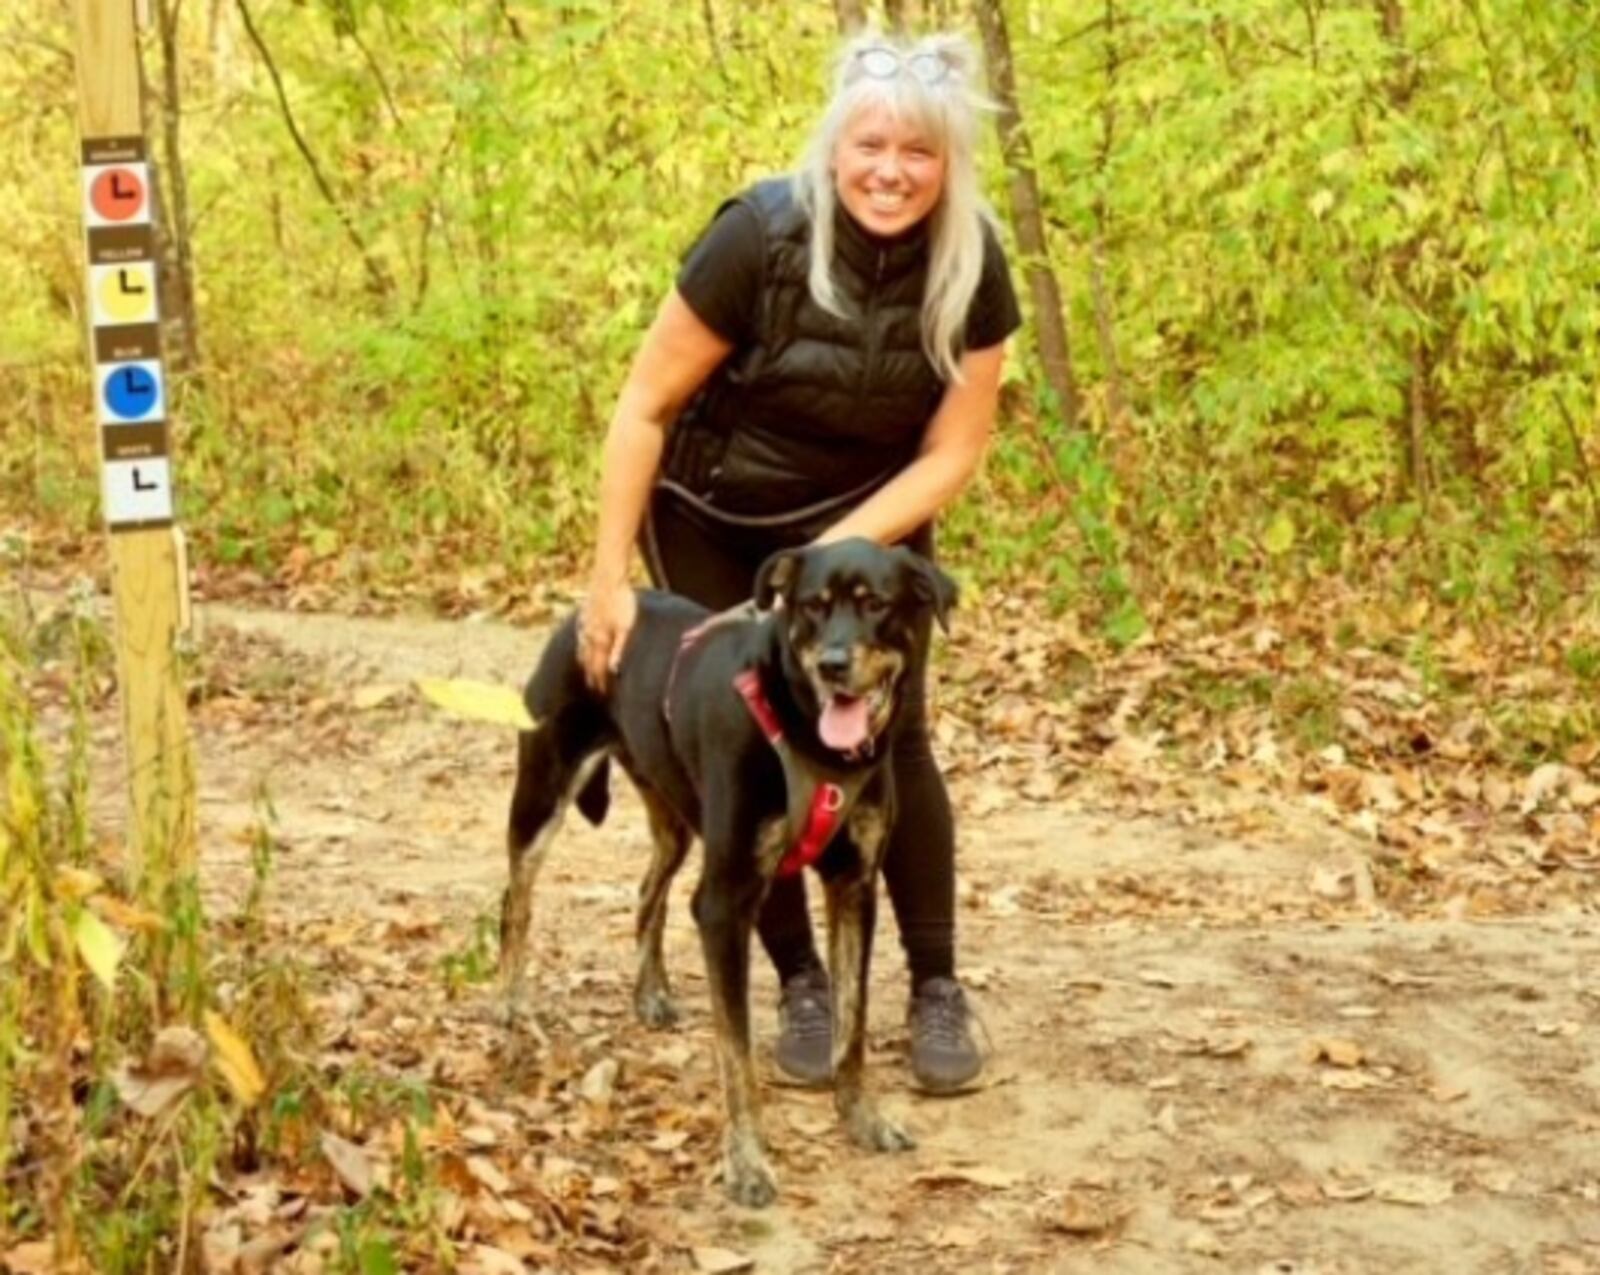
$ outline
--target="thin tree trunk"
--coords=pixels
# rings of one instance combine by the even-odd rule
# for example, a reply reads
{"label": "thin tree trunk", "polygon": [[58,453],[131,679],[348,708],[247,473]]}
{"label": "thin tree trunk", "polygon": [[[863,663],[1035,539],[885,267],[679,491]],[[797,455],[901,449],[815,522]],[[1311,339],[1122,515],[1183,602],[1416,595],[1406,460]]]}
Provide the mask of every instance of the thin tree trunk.
{"label": "thin tree trunk", "polygon": [[1050,261],[1036,173],[1030,144],[1020,112],[1011,51],[1001,0],[974,0],[974,11],[981,31],[988,65],[991,94],[999,104],[998,129],[1008,173],[1013,227],[1025,260],[1024,270],[1031,300],[1040,362],[1066,429],[1076,429],[1080,418],[1080,405],[1059,285]]}
{"label": "thin tree trunk", "polygon": [[866,14],[863,0],[834,0],[834,7],[840,33],[847,36],[856,34],[866,26]]}
{"label": "thin tree trunk", "polygon": [[199,336],[188,186],[181,146],[181,80],[179,29],[182,0],[159,0],[156,14],[162,58],[163,89],[161,103],[166,206],[156,234],[164,241],[161,257],[168,266],[163,295],[163,315],[173,339],[169,346],[175,377],[192,376],[200,371]]}
{"label": "thin tree trunk", "polygon": [[394,282],[383,264],[373,253],[345,208],[340,202],[296,121],[281,78],[270,51],[259,32],[245,0],[235,0],[250,41],[257,51],[272,81],[285,123],[321,194],[335,214],[351,243],[362,259],[371,291],[385,300],[393,294]]}
{"label": "thin tree trunk", "polygon": [[884,8],[890,30],[903,35],[909,28],[909,17],[907,0],[884,0]]}
{"label": "thin tree trunk", "polygon": [[[1425,333],[1419,331],[1409,338],[1410,373],[1407,386],[1405,415],[1396,423],[1410,485],[1425,507],[1431,502],[1431,487],[1427,456],[1428,406],[1431,377],[1431,355]],[[1391,65],[1384,82],[1387,107],[1396,118],[1405,115],[1417,87],[1417,71],[1408,56],[1404,43],[1404,15],[1400,0],[1375,0],[1382,35],[1389,48]],[[1418,310],[1424,309],[1424,298],[1417,295],[1413,269],[1424,236],[1418,231],[1390,253],[1389,270],[1410,304]],[[1417,185],[1416,171],[1408,167],[1396,173],[1396,184],[1407,189]]]}
{"label": "thin tree trunk", "polygon": [[[1103,26],[1105,37],[1105,88],[1101,112],[1101,136],[1097,158],[1098,188],[1092,205],[1096,227],[1089,264],[1098,345],[1107,380],[1107,422],[1109,431],[1120,436],[1127,424],[1127,402],[1121,366],[1116,344],[1112,301],[1105,282],[1106,243],[1110,233],[1110,216],[1105,194],[1109,184],[1108,170],[1116,133],[1115,89],[1120,65],[1120,52],[1117,41],[1115,0],[1105,0]],[[1125,448],[1118,447],[1119,456]]]}

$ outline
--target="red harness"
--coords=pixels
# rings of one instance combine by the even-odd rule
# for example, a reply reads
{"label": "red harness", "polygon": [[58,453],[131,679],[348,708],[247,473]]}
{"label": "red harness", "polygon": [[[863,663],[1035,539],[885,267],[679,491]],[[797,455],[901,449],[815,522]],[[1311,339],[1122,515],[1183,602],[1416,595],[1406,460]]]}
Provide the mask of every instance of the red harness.
{"label": "red harness", "polygon": [[[818,780],[810,767],[801,762],[785,739],[782,727],[762,687],[759,672],[751,667],[736,674],[732,682],[767,741],[779,755],[789,795],[789,829],[792,843],[776,867],[777,877],[795,876],[822,856],[852,806],[860,784],[843,785],[827,780]],[[724,613],[696,625],[683,634],[669,673],[663,711],[670,722],[670,699],[682,657],[707,631],[729,618],[744,618]],[[810,786],[808,798],[803,791]]]}

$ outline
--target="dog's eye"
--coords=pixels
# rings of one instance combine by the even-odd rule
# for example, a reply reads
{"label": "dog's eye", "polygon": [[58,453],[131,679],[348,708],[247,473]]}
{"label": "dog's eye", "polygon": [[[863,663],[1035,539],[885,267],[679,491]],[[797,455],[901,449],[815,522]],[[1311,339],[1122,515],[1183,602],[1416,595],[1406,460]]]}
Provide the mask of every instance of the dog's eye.
{"label": "dog's eye", "polygon": [[825,617],[829,610],[829,601],[820,595],[812,595],[801,600],[800,607],[805,614],[814,618]]}
{"label": "dog's eye", "polygon": [[880,595],[872,594],[866,594],[861,598],[860,605],[864,614],[871,617],[880,617],[888,612],[889,608],[888,600]]}

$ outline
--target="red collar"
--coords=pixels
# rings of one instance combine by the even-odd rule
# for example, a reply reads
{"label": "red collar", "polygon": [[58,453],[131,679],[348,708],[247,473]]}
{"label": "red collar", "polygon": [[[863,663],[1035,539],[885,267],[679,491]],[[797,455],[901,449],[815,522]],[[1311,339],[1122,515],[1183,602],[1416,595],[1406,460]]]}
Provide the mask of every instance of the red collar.
{"label": "red collar", "polygon": [[[758,669],[745,669],[733,677],[733,686],[745,702],[763,735],[779,754],[788,793],[788,823],[793,842],[777,866],[776,874],[781,877],[794,876],[819,859],[848,815],[860,783],[841,784],[816,778],[813,767],[803,762],[786,740],[780,723],[763,689]],[[682,658],[712,627],[736,616],[723,612],[697,624],[683,634],[669,670],[662,711],[670,723],[670,703]]]}
{"label": "red collar", "polygon": [[[816,783],[811,792],[804,819],[793,844],[780,861],[775,874],[781,877],[793,876],[817,861],[827,847],[845,816],[849,804],[845,790],[839,785],[825,780]],[[766,739],[780,754],[791,793],[800,769],[785,739],[781,725],[762,687],[758,670],[751,668],[740,672],[733,679],[734,687],[742,697]]]}

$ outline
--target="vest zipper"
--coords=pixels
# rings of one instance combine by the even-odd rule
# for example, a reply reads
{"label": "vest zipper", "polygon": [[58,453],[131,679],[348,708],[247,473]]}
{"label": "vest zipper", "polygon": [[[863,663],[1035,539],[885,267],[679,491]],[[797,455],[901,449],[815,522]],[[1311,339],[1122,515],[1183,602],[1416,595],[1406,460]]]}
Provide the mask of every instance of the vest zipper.
{"label": "vest zipper", "polygon": [[887,249],[880,248],[877,252],[875,269],[865,311],[866,335],[866,353],[864,358],[859,396],[864,396],[872,381],[872,375],[878,352],[878,333],[873,322],[877,308],[878,296],[887,261]]}

